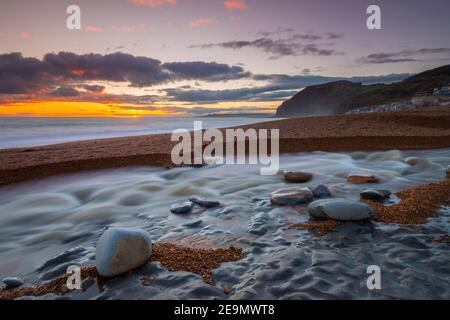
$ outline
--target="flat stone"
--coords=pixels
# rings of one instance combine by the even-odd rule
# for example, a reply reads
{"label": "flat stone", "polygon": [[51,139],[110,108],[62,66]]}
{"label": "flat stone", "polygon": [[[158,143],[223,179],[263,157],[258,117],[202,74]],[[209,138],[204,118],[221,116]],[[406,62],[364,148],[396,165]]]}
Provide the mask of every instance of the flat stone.
{"label": "flat stone", "polygon": [[361,173],[353,173],[347,176],[347,181],[351,183],[358,184],[372,183],[376,183],[379,182],[379,178],[377,176],[369,174]]}
{"label": "flat stone", "polygon": [[293,205],[310,202],[313,198],[313,195],[309,188],[289,188],[281,189],[271,193],[270,198],[272,204],[277,205]]}
{"label": "flat stone", "polygon": [[190,201],[189,201],[182,203],[173,205],[170,209],[171,212],[175,214],[184,214],[188,213],[192,210],[194,203]]}
{"label": "flat stone", "polygon": [[119,228],[113,227],[106,230],[102,235],[97,243],[96,252],[96,267],[99,274],[105,277],[112,277],[121,274],[139,267],[146,263],[150,258],[152,250],[152,241],[150,236],[145,230],[128,228]]}
{"label": "flat stone", "polygon": [[379,190],[371,189],[367,188],[362,191],[361,192],[360,194],[362,198],[376,200],[383,199],[389,197],[391,194],[392,193],[388,190],[382,190],[384,189]]}
{"label": "flat stone", "polygon": [[14,288],[22,286],[24,283],[22,279],[15,277],[8,277],[4,279],[3,278],[3,282],[7,287],[11,288]]}
{"label": "flat stone", "polygon": [[217,207],[221,205],[222,204],[218,201],[209,200],[194,198],[196,197],[191,197],[189,200],[193,203],[198,205],[202,207],[209,208]]}
{"label": "flat stone", "polygon": [[416,157],[408,157],[404,159],[404,163],[408,164],[412,166],[417,164],[419,162],[420,158]]}
{"label": "flat stone", "polygon": [[310,181],[311,180],[313,176],[312,173],[307,172],[303,171],[293,171],[285,170],[283,174],[286,181],[293,182],[301,183]]}
{"label": "flat stone", "polygon": [[313,202],[308,206],[307,211],[310,215],[312,217],[319,219],[330,219],[340,221],[353,221],[364,220],[372,218],[375,214],[375,213],[372,207],[365,203],[344,199],[325,199],[319,200]]}
{"label": "flat stone", "polygon": [[321,185],[317,185],[314,189],[313,187],[312,192],[315,198],[329,198],[333,197],[333,195],[332,193],[326,185],[320,184]]}

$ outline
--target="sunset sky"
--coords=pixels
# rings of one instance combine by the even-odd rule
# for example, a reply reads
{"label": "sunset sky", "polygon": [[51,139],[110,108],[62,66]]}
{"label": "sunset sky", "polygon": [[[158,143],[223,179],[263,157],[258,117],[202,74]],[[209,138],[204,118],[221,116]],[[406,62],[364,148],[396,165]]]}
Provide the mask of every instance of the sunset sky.
{"label": "sunset sky", "polygon": [[[194,115],[235,112],[271,112],[285,100],[306,86],[342,79],[368,83],[399,81],[412,74],[450,63],[450,0],[419,1],[415,0],[378,1],[350,0],[333,1],[329,0],[304,1],[300,0],[70,0],[1,0],[0,8],[0,116],[97,116]],[[382,11],[382,30],[366,29],[366,8],[371,4],[378,4]],[[69,30],[66,26],[66,8],[72,4],[80,5],[82,30]]]}

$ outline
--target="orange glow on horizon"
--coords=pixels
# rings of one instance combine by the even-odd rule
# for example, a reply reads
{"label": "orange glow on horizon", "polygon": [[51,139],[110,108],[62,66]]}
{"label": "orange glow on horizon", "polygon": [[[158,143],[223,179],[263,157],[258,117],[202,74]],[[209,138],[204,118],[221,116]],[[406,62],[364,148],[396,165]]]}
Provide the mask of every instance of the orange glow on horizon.
{"label": "orange glow on horizon", "polygon": [[164,110],[140,110],[138,105],[135,109],[125,108],[127,109],[122,109],[120,104],[99,103],[95,102],[69,101],[33,101],[35,102],[13,103],[0,106],[0,116],[13,117],[129,117],[152,116],[163,116],[167,114]]}
{"label": "orange glow on horizon", "polygon": [[[199,108],[195,105],[186,104],[182,102],[172,102],[166,105],[164,102],[156,103],[151,109],[141,105],[132,105],[117,101],[90,102],[80,101],[48,100],[44,101],[36,100],[37,101],[16,102],[12,102],[0,105],[0,117],[135,117],[156,116],[161,117],[189,115],[189,108]],[[240,113],[255,112],[253,113],[275,111],[282,101],[256,102],[235,101],[231,102],[221,102],[214,104],[201,105],[205,110],[204,114],[213,113],[226,113],[235,112]],[[247,111],[244,107],[251,107],[255,109],[251,111]],[[219,111],[223,108],[223,112]],[[179,107],[174,109],[173,107]]]}

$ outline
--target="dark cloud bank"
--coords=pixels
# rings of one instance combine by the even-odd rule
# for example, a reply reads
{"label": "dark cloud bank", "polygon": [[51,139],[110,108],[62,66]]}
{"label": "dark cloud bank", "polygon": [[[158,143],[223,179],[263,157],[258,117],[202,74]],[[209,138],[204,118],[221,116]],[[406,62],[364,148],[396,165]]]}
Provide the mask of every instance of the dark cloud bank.
{"label": "dark cloud bank", "polygon": [[[224,101],[263,101],[282,100],[288,98],[304,87],[339,80],[348,80],[367,84],[380,82],[389,83],[405,79],[410,74],[393,74],[389,75],[346,78],[342,77],[325,77],[306,74],[300,75],[271,74],[267,75],[250,73],[240,66],[233,66],[212,62],[177,62],[163,63],[159,60],[122,53],[81,55],[68,52],[46,54],[43,59],[25,57],[20,53],[0,54],[0,102],[25,100],[32,98],[36,99],[55,98],[73,99],[81,101],[120,101],[126,103],[147,105],[161,99],[161,97],[149,95],[142,96],[105,94],[103,86],[92,84],[92,81],[124,82],[134,87],[150,87],[167,83],[167,87],[161,91],[166,94],[165,101],[183,101],[195,104],[213,103]],[[230,81],[239,79],[251,80],[260,86],[226,90],[204,90],[187,87],[169,87],[171,83],[182,80],[194,80],[210,82]],[[326,37],[337,37],[340,35],[326,35]]]}
{"label": "dark cloud bank", "polygon": [[[115,53],[106,55],[94,54],[79,55],[74,53],[61,52],[57,54],[46,54],[42,60],[24,57],[19,53],[4,54],[0,56],[0,93],[13,94],[27,93],[45,88],[52,85],[59,85],[69,82],[79,82],[91,80],[121,82],[129,82],[132,87],[148,87],[178,80],[192,80],[215,81],[234,80],[248,77],[249,73],[239,66],[230,66],[213,62],[188,62],[162,63],[158,60],[121,53]],[[92,91],[92,87],[87,89]]]}

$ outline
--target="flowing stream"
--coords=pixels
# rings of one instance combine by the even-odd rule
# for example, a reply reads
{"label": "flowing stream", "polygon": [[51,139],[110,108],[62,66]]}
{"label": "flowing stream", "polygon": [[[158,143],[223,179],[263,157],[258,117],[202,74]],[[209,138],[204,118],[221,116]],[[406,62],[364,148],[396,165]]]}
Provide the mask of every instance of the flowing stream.
{"label": "flowing stream", "polygon": [[[223,299],[362,298],[427,298],[450,299],[450,247],[448,243],[430,243],[435,236],[449,235],[450,209],[444,205],[437,216],[424,225],[389,225],[373,222],[362,225],[346,223],[324,237],[306,230],[289,230],[289,224],[308,221],[308,216],[301,207],[271,206],[268,195],[277,189],[294,185],[284,181],[281,175],[260,176],[258,166],[242,165],[219,165],[200,168],[179,168],[168,170],[150,167],[140,167],[92,172],[56,177],[0,188],[0,279],[9,276],[19,276],[29,284],[42,282],[63,274],[70,264],[94,265],[95,243],[106,226],[138,227],[147,230],[156,242],[168,242],[212,248],[234,246],[243,248],[247,257],[241,261],[224,264],[213,272],[217,286],[205,285],[200,276],[185,272],[169,272],[157,263],[149,263],[134,274],[117,277],[100,288],[93,282],[85,290],[68,294],[63,298],[84,299],[111,299],[216,298]],[[303,185],[313,187],[321,183],[326,184],[337,196],[357,200],[364,185],[348,184],[345,178],[351,172],[373,173],[381,177],[381,183],[371,186],[395,191],[441,180],[445,177],[445,168],[450,162],[450,149],[439,150],[336,153],[314,152],[281,156],[281,169],[300,169],[314,173],[314,179]],[[220,200],[223,206],[206,210],[197,207],[189,215],[174,215],[169,212],[170,205],[186,201],[191,196]],[[382,276],[382,289],[369,291],[366,286],[367,266],[380,265]],[[418,164],[411,166],[402,162],[407,155],[421,158]],[[144,274],[151,274],[151,285],[143,287],[138,279]],[[227,296],[222,289],[226,283],[233,290]],[[52,294],[34,299],[62,298]]]}

